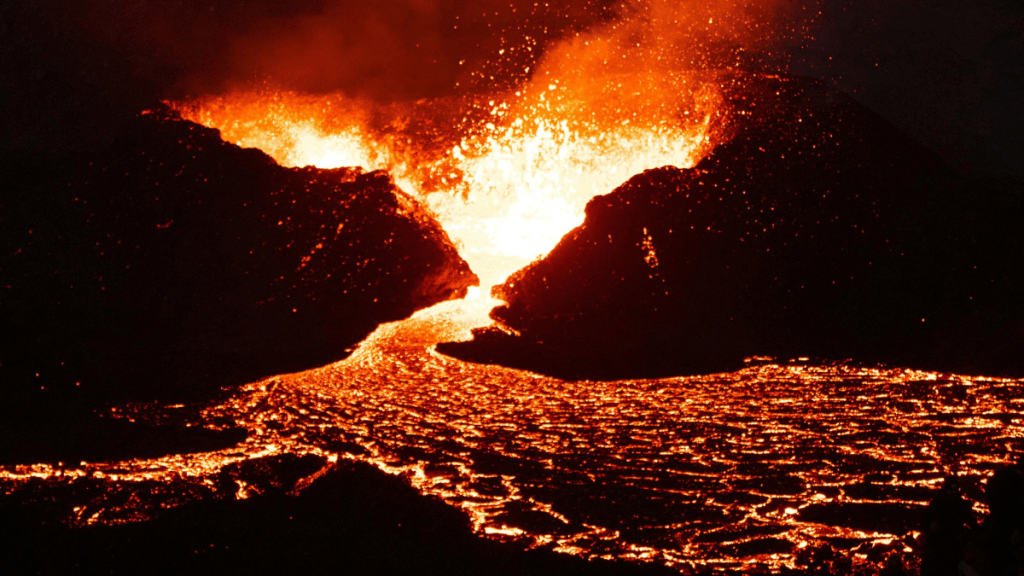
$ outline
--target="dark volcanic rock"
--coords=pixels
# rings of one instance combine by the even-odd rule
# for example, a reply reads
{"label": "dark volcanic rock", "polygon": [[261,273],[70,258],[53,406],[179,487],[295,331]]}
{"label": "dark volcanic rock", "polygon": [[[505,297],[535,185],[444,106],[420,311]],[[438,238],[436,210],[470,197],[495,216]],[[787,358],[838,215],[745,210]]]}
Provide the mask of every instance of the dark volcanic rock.
{"label": "dark volcanic rock", "polygon": [[442,346],[440,350],[471,360],[502,363],[566,377],[609,378],[700,373],[735,368],[749,355],[821,357],[980,373],[1024,373],[1024,315],[1019,294],[1023,286],[1020,205],[960,176],[854,100],[806,78],[730,76],[721,79],[726,102],[720,125],[732,136],[690,171],[667,167],[639,174],[612,193],[589,202],[584,224],[569,233],[547,257],[516,273],[494,292],[509,303],[492,311],[492,317],[521,334],[517,339],[497,330],[481,331],[474,342]]}
{"label": "dark volcanic rock", "polygon": [[110,150],[92,155],[89,162],[30,163],[6,157],[0,226],[0,375],[5,407],[0,419],[15,430],[42,416],[43,429],[107,400],[193,399],[264,376],[308,368],[338,360],[379,323],[403,318],[417,309],[461,295],[477,280],[438,224],[382,172],[281,168],[263,153],[224,143],[217,132],[183,120],[164,108],[141,114]]}
{"label": "dark volcanic rock", "polygon": [[[221,496],[160,511],[155,521],[69,528],[60,522],[61,507],[49,502],[23,503],[0,494],[0,546],[5,574],[245,575],[312,574],[382,575],[399,574],[452,575],[517,575],[668,576],[679,572],[660,566],[583,559],[543,549],[524,551],[521,543],[502,543],[475,536],[464,513],[442,501],[424,496],[395,476],[390,476],[364,463],[343,462],[306,477],[305,488],[293,496],[273,491],[243,500],[234,500],[234,483]],[[276,462],[269,467],[294,471],[295,463]]]}

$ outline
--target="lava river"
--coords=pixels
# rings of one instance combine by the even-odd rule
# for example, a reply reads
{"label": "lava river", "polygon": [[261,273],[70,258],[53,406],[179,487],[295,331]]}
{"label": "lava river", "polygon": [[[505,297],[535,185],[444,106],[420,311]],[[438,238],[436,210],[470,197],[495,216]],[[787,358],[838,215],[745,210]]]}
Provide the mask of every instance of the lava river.
{"label": "lava river", "polygon": [[[478,533],[583,556],[658,562],[682,569],[801,566],[811,562],[810,551],[828,544],[845,551],[855,563],[877,563],[883,554],[908,552],[920,511],[945,473],[957,472],[979,512],[982,480],[1020,449],[1024,431],[1024,381],[961,377],[907,370],[756,360],[743,370],[731,374],[612,382],[566,381],[501,367],[466,363],[435,352],[435,343],[469,338],[469,329],[485,324],[493,301],[479,299],[445,302],[402,321],[382,325],[346,359],[329,366],[252,383],[224,403],[192,414],[192,425],[217,427],[229,422],[248,430],[246,441],[217,452],[53,468],[43,465],[6,467],[2,472],[9,491],[74,480],[99,483],[100,494],[76,509],[78,523],[112,523],[146,519],[162,508],[204,497],[223,466],[253,458],[284,454],[325,456],[329,466],[341,457],[366,461],[467,512]],[[185,407],[134,406],[120,409],[122,418],[159,419]],[[246,483],[237,482],[237,499],[250,496]],[[316,474],[295,487],[299,492]]]}

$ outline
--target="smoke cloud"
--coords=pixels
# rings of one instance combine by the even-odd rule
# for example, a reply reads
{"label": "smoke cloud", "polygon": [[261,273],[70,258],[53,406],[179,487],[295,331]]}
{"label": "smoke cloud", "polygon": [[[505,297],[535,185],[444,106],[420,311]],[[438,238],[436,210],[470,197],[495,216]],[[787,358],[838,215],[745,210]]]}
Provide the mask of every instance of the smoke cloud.
{"label": "smoke cloud", "polygon": [[193,1],[115,0],[0,0],[0,144],[3,148],[76,149],[99,144],[117,129],[118,119],[159,100],[216,94],[257,82],[299,92],[337,92],[382,103],[512,87],[547,74],[573,73],[577,79],[634,71],[734,67],[790,71],[829,79],[968,172],[1023,179],[1024,119],[1016,110],[1024,89],[1024,6],[1019,1],[897,0],[595,0],[588,2],[517,0],[217,0]]}

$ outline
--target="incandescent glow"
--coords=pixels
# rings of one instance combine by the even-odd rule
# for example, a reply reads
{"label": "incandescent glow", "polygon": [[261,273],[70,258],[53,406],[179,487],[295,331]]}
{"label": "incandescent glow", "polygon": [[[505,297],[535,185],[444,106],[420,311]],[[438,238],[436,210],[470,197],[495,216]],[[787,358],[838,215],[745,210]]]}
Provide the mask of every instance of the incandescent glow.
{"label": "incandescent glow", "polygon": [[[451,150],[452,171],[441,181],[450,187],[448,193],[431,194],[427,199],[444,227],[463,247],[462,254],[487,285],[499,282],[526,263],[548,252],[565,233],[583,222],[585,204],[596,195],[607,193],[631,176],[648,169],[668,165],[691,168],[707,140],[712,98],[709,94],[683,102],[663,103],[652,113],[634,105],[625,83],[637,82],[636,76],[611,79],[599,87],[588,86],[587,99],[556,83],[520,93],[514,103],[488,101],[494,121],[464,138]],[[685,78],[665,79],[685,86]]]}
{"label": "incandescent glow", "polygon": [[618,6],[617,19],[550,45],[539,60],[523,60],[522,68],[529,79],[513,89],[417,103],[380,105],[335,94],[312,96],[267,88],[173,103],[185,118],[220,130],[226,141],[263,150],[282,165],[332,168],[344,165],[390,171],[398,185],[427,203],[480,280],[483,291],[551,249],[563,235],[582,223],[587,202],[596,195],[608,193],[634,175],[659,166],[691,167],[715,144],[715,118],[721,108],[717,85],[698,63],[702,43],[727,41],[747,44],[777,16],[771,7],[733,6],[715,2],[699,7],[660,0],[628,0]]}
{"label": "incandescent glow", "polygon": [[317,97],[285,92],[275,93],[254,91],[213,98],[207,98],[174,105],[186,119],[220,130],[224,139],[242,147],[261,149],[283,166],[299,167],[311,165],[323,168],[333,168],[353,166],[375,169],[387,166],[387,159],[378,158],[378,151],[360,128],[362,121],[360,107],[342,97]]}
{"label": "incandescent glow", "polygon": [[220,130],[225,139],[241,146],[260,148],[284,166],[360,166],[368,170],[387,169],[401,187],[417,195],[432,209],[486,289],[550,250],[565,233],[583,222],[585,204],[596,195],[607,193],[636,173],[666,165],[691,167],[710,143],[709,128],[717,100],[715,92],[684,74],[631,74],[577,82],[571,78],[531,83],[517,91],[483,100],[466,99],[456,104],[456,120],[450,123],[441,107],[454,105],[450,102],[381,108],[335,95],[317,97],[284,92],[243,92],[173,104],[185,118]]}

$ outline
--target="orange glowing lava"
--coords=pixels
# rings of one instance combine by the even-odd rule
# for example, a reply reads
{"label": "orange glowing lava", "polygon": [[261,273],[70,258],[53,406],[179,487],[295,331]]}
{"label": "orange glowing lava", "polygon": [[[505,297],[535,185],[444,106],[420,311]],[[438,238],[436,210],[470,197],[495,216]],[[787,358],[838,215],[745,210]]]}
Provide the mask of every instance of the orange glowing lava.
{"label": "orange glowing lava", "polygon": [[613,74],[600,79],[541,76],[518,91],[484,99],[466,97],[454,105],[450,102],[383,107],[348,99],[341,95],[311,96],[285,92],[246,91],[174,104],[186,119],[219,129],[228,142],[265,151],[283,166],[352,167],[388,170],[400,186],[421,198],[433,211],[480,279],[484,290],[551,249],[564,234],[583,222],[585,204],[596,195],[607,193],[637,172],[666,165],[690,167],[710,145],[710,123],[718,100],[715,91],[683,74]]}
{"label": "orange glowing lava", "polygon": [[770,52],[769,46],[805,38],[813,17],[806,10],[776,2],[674,2],[670,0],[623,0],[616,2],[611,19],[546,46],[538,59],[516,57],[542,47],[532,40],[491,56],[507,70],[518,68],[527,82],[506,92],[388,105],[374,104],[335,94],[313,96],[268,89],[239,91],[219,96],[172,103],[188,119],[221,130],[224,139],[242,146],[261,148],[284,166],[353,167],[388,170],[401,188],[420,197],[433,211],[479,277],[484,290],[552,248],[561,236],[582,222],[587,200],[613,189],[640,171],[667,165],[690,167],[717,142],[711,121],[720,107],[715,83],[707,80],[708,71],[740,65],[747,50]]}

